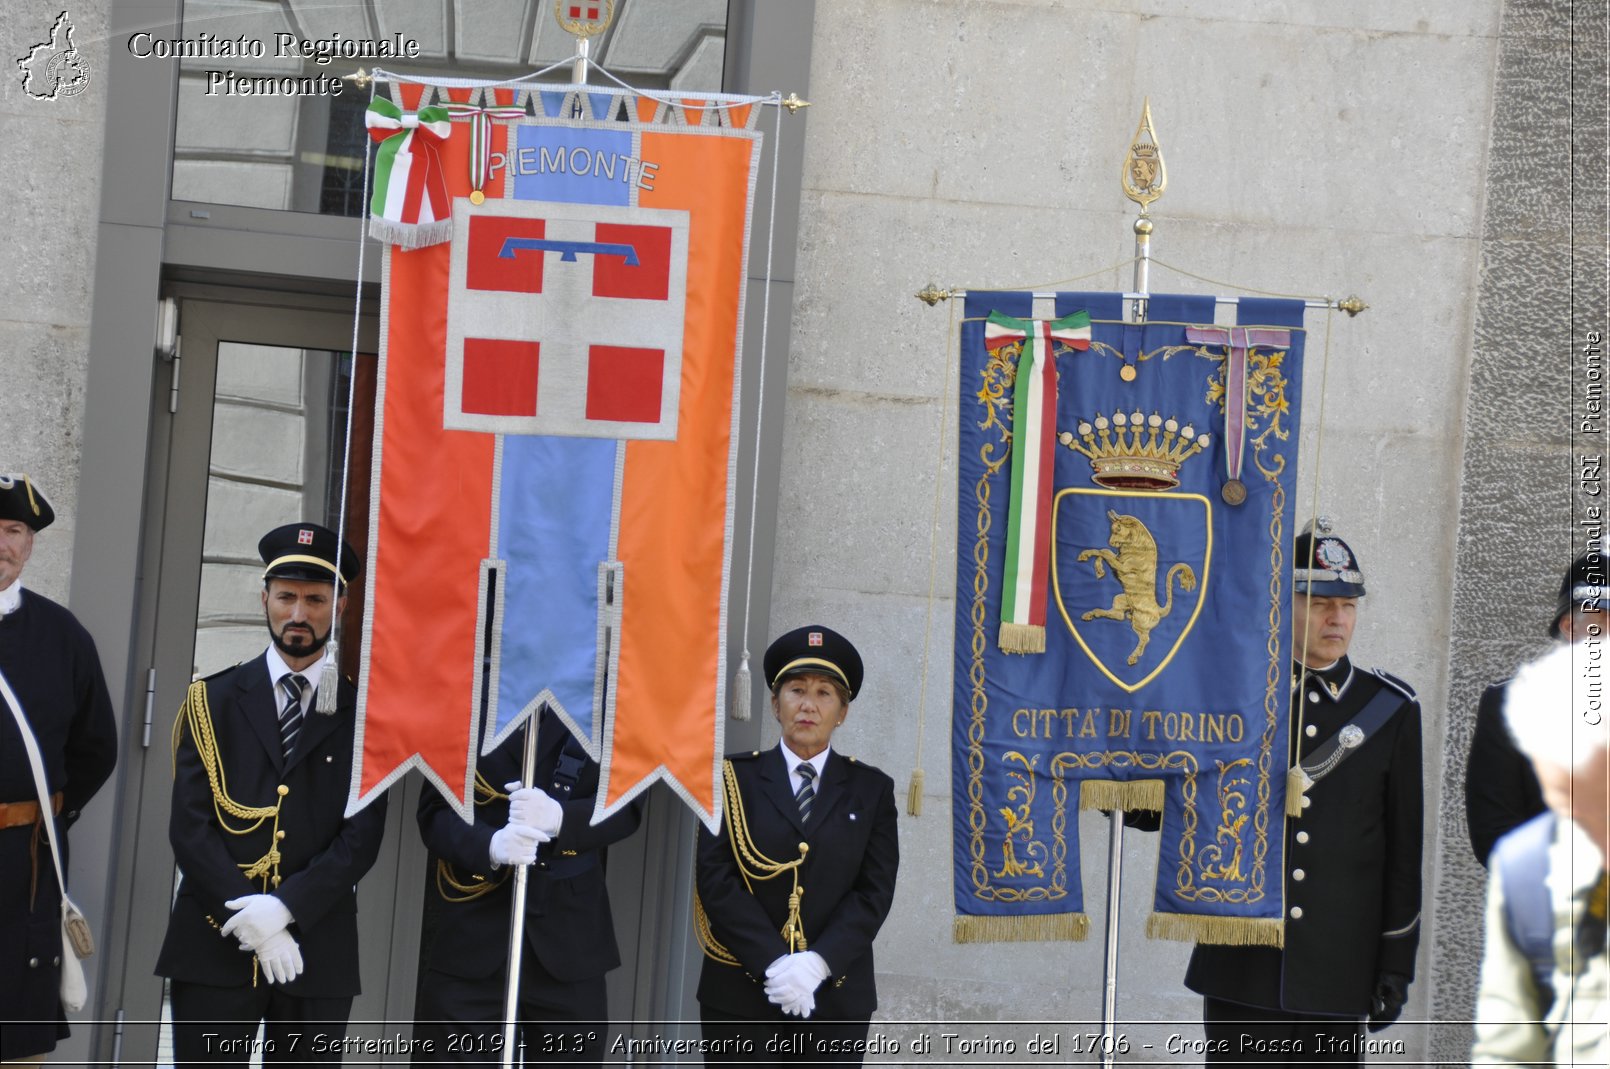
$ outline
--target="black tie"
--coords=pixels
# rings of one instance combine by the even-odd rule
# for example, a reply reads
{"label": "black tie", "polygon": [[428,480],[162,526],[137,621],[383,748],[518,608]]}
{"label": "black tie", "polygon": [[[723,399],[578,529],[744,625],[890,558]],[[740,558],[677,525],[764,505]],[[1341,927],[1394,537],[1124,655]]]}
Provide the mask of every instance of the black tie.
{"label": "black tie", "polygon": [[816,773],[814,766],[807,762],[799,764],[796,770],[803,783],[794,797],[799,808],[802,823],[808,820],[815,795],[813,783]]}
{"label": "black tie", "polygon": [[279,716],[279,723],[283,752],[287,760],[291,755],[301,723],[302,713],[302,696],[308,681],[300,674],[290,674],[283,677],[281,682],[285,692],[285,700]]}

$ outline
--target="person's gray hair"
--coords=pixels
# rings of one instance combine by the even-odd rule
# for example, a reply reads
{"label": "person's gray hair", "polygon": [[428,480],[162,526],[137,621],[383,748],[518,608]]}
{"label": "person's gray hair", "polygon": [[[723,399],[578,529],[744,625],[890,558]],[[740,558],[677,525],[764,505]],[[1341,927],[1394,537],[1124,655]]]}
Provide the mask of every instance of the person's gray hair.
{"label": "person's gray hair", "polygon": [[1610,721],[1605,714],[1610,695],[1606,691],[1610,652],[1593,642],[1561,645],[1523,666],[1507,686],[1504,713],[1511,734],[1520,750],[1532,759],[1567,768],[1578,767],[1598,750],[1610,746]]}

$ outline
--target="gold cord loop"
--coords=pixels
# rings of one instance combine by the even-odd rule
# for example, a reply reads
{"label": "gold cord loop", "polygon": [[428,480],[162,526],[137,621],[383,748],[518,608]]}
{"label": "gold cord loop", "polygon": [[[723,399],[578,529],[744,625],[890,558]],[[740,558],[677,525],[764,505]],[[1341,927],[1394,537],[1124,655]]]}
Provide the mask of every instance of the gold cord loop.
{"label": "gold cord loop", "polygon": [[[753,894],[753,881],[772,879],[786,872],[791,873],[793,884],[789,899],[789,910],[781,931],[790,952],[804,951],[808,946],[801,920],[800,908],[804,890],[799,879],[799,871],[809,851],[809,844],[802,842],[798,845],[799,857],[791,862],[779,862],[765,856],[756,846],[749,828],[732,761],[723,761],[723,794],[727,832],[737,866],[748,890]],[[696,894],[694,923],[695,933],[706,956],[724,964],[737,965],[739,960],[715,938],[701,903]]]}

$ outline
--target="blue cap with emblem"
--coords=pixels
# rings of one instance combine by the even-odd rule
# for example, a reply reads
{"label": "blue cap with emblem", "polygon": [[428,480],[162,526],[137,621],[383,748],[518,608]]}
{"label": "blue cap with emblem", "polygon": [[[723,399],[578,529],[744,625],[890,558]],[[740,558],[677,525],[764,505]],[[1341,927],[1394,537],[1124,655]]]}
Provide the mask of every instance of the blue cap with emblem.
{"label": "blue cap with emblem", "polygon": [[805,674],[819,674],[842,682],[853,701],[861,686],[864,669],[859,653],[850,642],[838,633],[820,625],[809,625],[781,635],[767,649],[763,664],[768,688],[775,692],[779,684],[786,679]]}
{"label": "blue cap with emblem", "polygon": [[1334,533],[1334,525],[1329,517],[1321,515],[1308,524],[1294,542],[1293,592],[1318,597],[1362,597],[1366,593],[1362,573],[1356,558],[1348,544]]}

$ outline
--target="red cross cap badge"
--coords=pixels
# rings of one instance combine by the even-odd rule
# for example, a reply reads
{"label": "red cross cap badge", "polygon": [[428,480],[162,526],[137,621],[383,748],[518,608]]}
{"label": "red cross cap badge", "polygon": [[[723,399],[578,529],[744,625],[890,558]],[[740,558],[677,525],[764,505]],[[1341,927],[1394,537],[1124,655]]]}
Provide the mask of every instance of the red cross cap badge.
{"label": "red cross cap badge", "polygon": [[299,544],[304,545],[311,545],[314,540],[314,533],[312,529],[299,529],[297,539]]}
{"label": "red cross cap badge", "polygon": [[555,19],[565,32],[584,39],[603,33],[612,23],[615,11],[615,0],[555,0]]}
{"label": "red cross cap badge", "polygon": [[821,632],[813,631],[808,633],[807,640],[810,647],[821,647],[823,644],[823,635]]}

